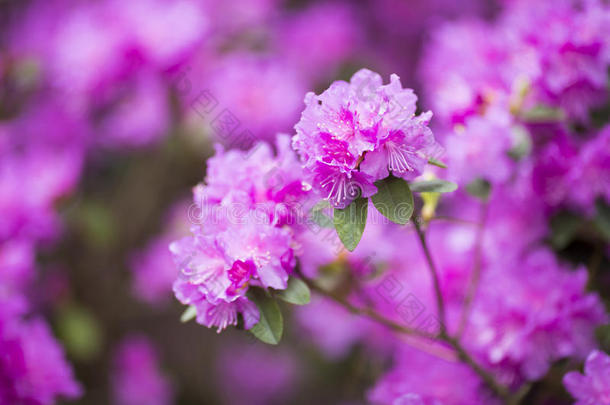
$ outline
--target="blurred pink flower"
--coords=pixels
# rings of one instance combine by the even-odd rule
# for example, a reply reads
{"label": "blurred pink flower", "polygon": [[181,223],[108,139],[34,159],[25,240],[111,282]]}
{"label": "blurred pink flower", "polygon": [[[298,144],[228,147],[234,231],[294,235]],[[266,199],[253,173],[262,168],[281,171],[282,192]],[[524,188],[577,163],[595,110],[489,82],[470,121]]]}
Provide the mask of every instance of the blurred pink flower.
{"label": "blurred pink flower", "polygon": [[173,405],[173,392],[170,382],[160,371],[158,356],[154,347],[148,339],[142,336],[131,336],[122,341],[115,352],[113,373],[111,377],[114,402],[118,405]]}

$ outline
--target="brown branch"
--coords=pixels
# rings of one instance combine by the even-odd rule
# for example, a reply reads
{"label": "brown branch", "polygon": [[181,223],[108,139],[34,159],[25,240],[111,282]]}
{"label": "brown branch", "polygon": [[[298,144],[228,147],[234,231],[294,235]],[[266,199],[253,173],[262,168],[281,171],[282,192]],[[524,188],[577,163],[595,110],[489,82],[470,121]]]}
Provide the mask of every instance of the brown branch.
{"label": "brown branch", "polygon": [[488,203],[485,201],[481,207],[480,212],[480,216],[475,239],[473,266],[471,273],[467,292],[465,296],[461,314],[460,321],[456,336],[461,337],[466,327],[474,299],[476,296],[480,282],[481,273],[482,267],[481,263],[482,259],[482,248],[484,235],[484,231],[488,214]]}
{"label": "brown branch", "polygon": [[351,312],[360,315],[367,317],[385,326],[394,331],[404,334],[429,339],[435,339],[437,336],[420,330],[407,327],[387,318],[370,308],[366,307],[362,308],[354,305],[345,298],[333,292],[325,290],[312,281],[301,275],[301,278],[308,286],[312,291],[315,291],[324,296],[330,298]]}
{"label": "brown branch", "polygon": [[436,299],[438,315],[440,322],[440,326],[439,337],[443,337],[447,336],[445,310],[443,297],[437,270],[426,242],[425,235],[419,224],[418,220],[416,218],[413,222],[420,241],[420,243],[424,252],[432,280],[434,288]]}

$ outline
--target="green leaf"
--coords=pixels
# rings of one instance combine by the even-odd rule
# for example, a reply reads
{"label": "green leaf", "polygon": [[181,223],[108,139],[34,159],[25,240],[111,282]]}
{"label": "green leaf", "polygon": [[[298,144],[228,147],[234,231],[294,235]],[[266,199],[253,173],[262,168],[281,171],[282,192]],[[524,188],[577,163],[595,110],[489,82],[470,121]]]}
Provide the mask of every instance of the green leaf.
{"label": "green leaf", "polygon": [[596,201],[596,214],[594,220],[595,225],[598,230],[603,237],[608,241],[610,241],[610,207],[606,204],[600,199]]}
{"label": "green leaf", "polygon": [[196,312],[196,308],[193,306],[189,306],[183,313],[180,318],[181,323],[186,323],[190,321],[195,318],[197,314]]}
{"label": "green leaf", "polygon": [[390,176],[385,179],[375,182],[378,192],[371,198],[374,205],[380,213],[393,222],[404,225],[409,221],[413,213],[414,207],[413,196],[407,182],[400,178]]}
{"label": "green leaf", "polygon": [[409,184],[411,191],[416,192],[427,192],[446,193],[455,191],[459,187],[455,183],[440,179],[434,179],[432,180],[422,181]]}
{"label": "green leaf", "polygon": [[431,157],[428,161],[429,164],[445,169],[447,168],[447,165],[444,163],[436,159],[432,158]]}
{"label": "green leaf", "polygon": [[276,345],[280,342],[283,332],[283,318],[279,307],[275,299],[268,296],[264,291],[255,288],[251,288],[248,293],[248,297],[256,304],[259,310],[260,316],[259,322],[249,330],[253,335],[263,342],[272,345]]}
{"label": "green leaf", "polygon": [[526,122],[534,123],[545,122],[555,122],[560,121],[565,119],[565,114],[561,109],[553,108],[548,106],[542,105],[538,105],[522,113],[522,119]]}
{"label": "green leaf", "polygon": [[565,211],[557,214],[550,220],[551,234],[550,241],[554,248],[561,250],[567,246],[575,237],[581,225],[582,220],[578,215]]}
{"label": "green leaf", "polygon": [[309,288],[305,282],[298,278],[290,278],[286,289],[280,291],[276,294],[278,298],[286,302],[297,305],[305,305],[309,303],[311,296]]}
{"label": "green leaf", "polygon": [[357,246],[363,234],[367,218],[368,202],[367,198],[358,197],[353,201],[344,209],[335,209],[333,220],[335,228],[340,239],[343,244],[349,251],[353,251]]}
{"label": "green leaf", "polygon": [[326,228],[334,228],[333,221],[329,216],[324,213],[324,210],[330,207],[330,203],[326,200],[322,200],[315,205],[311,210],[311,218],[315,223],[321,227]]}
{"label": "green leaf", "polygon": [[484,200],[488,200],[491,190],[491,184],[487,180],[481,179],[477,179],[469,183],[466,187],[467,192],[473,196]]}
{"label": "green leaf", "polygon": [[74,305],[69,305],[61,310],[57,325],[58,329],[58,334],[70,355],[82,361],[88,361],[98,356],[103,344],[103,331],[101,325],[92,313],[83,307]]}

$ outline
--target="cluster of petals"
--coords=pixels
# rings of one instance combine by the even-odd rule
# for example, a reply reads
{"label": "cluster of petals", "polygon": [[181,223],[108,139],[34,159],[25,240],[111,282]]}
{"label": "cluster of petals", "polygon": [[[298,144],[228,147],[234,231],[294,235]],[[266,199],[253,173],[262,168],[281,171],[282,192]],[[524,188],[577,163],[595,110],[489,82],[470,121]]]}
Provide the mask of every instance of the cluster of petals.
{"label": "cluster of petals", "polygon": [[377,189],[373,183],[391,175],[408,179],[419,176],[429,159],[437,157],[442,152],[428,126],[432,112],[415,115],[417,98],[412,90],[402,88],[398,75],[392,75],[389,84],[383,85],[381,76],[367,69],[362,69],[354,74],[349,82],[337,81],[321,94],[307,93],[305,97],[305,107],[300,120],[295,126],[296,134],[293,139],[293,147],[299,153],[308,180],[316,190],[336,208],[343,208],[359,195],[368,196],[375,194]]}
{"label": "cluster of petals", "polygon": [[598,295],[585,292],[587,277],[585,268],[570,270],[559,264],[550,252],[540,249],[528,254],[513,263],[503,263],[497,268],[490,267],[484,274],[480,296],[476,302],[467,333],[467,339],[473,350],[483,354],[486,364],[495,368],[511,383],[538,379],[544,376],[553,362],[566,357],[583,358],[596,346],[594,329],[608,320]]}
{"label": "cluster of petals", "polygon": [[171,244],[170,249],[180,273],[174,285],[174,292],[180,301],[196,308],[198,322],[210,327],[214,326],[221,330],[238,322],[238,314],[242,316],[245,328],[250,328],[259,320],[258,309],[246,296],[249,286],[281,290],[286,288],[288,279],[295,266],[295,253],[294,226],[299,225],[298,217],[302,212],[299,202],[308,194],[308,189],[301,179],[301,170],[294,154],[289,148],[289,137],[279,135],[276,156],[268,144],[259,143],[249,151],[234,150],[226,152],[219,147],[215,156],[209,160],[205,182],[194,188],[194,204],[190,211],[192,224],[191,235]]}

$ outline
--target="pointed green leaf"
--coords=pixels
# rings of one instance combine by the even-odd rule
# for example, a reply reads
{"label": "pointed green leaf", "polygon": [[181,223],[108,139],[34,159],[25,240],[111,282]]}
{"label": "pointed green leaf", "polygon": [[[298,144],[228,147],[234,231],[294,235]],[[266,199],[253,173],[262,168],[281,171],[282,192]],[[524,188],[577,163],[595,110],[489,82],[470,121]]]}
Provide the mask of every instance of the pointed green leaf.
{"label": "pointed green leaf", "polygon": [[311,218],[315,223],[321,227],[326,228],[334,228],[333,220],[323,211],[330,207],[330,203],[326,200],[322,200],[315,205],[311,210]]}
{"label": "pointed green leaf", "polygon": [[186,323],[190,321],[196,317],[196,308],[193,306],[189,306],[183,313],[181,316],[180,320],[182,323]]}
{"label": "pointed green leaf", "polygon": [[353,201],[344,209],[335,209],[333,220],[335,228],[340,239],[343,244],[349,251],[353,251],[357,246],[361,238],[365,228],[367,218],[368,202],[367,198],[358,197]]}
{"label": "pointed green leaf", "polygon": [[260,316],[259,322],[250,329],[250,332],[261,341],[268,344],[276,345],[280,342],[283,332],[283,318],[279,307],[275,299],[272,298],[267,295],[261,290],[253,288],[249,291],[248,296],[257,306],[259,310]]}
{"label": "pointed green leaf", "polygon": [[416,192],[427,192],[446,193],[455,191],[459,187],[455,183],[440,179],[432,179],[434,180],[429,180],[412,183],[411,182],[410,187],[411,191]]}
{"label": "pointed green leaf", "polygon": [[286,302],[297,305],[307,305],[310,301],[310,290],[306,283],[300,279],[296,278],[290,278],[288,282],[287,288],[278,292],[277,297]]}
{"label": "pointed green leaf", "polygon": [[385,179],[375,182],[378,192],[371,198],[374,205],[380,213],[393,222],[404,225],[409,221],[413,213],[414,207],[413,196],[407,182],[400,178],[390,176]]}
{"label": "pointed green leaf", "polygon": [[445,169],[447,168],[447,165],[444,163],[436,159],[432,158],[431,157],[428,161],[429,164]]}

